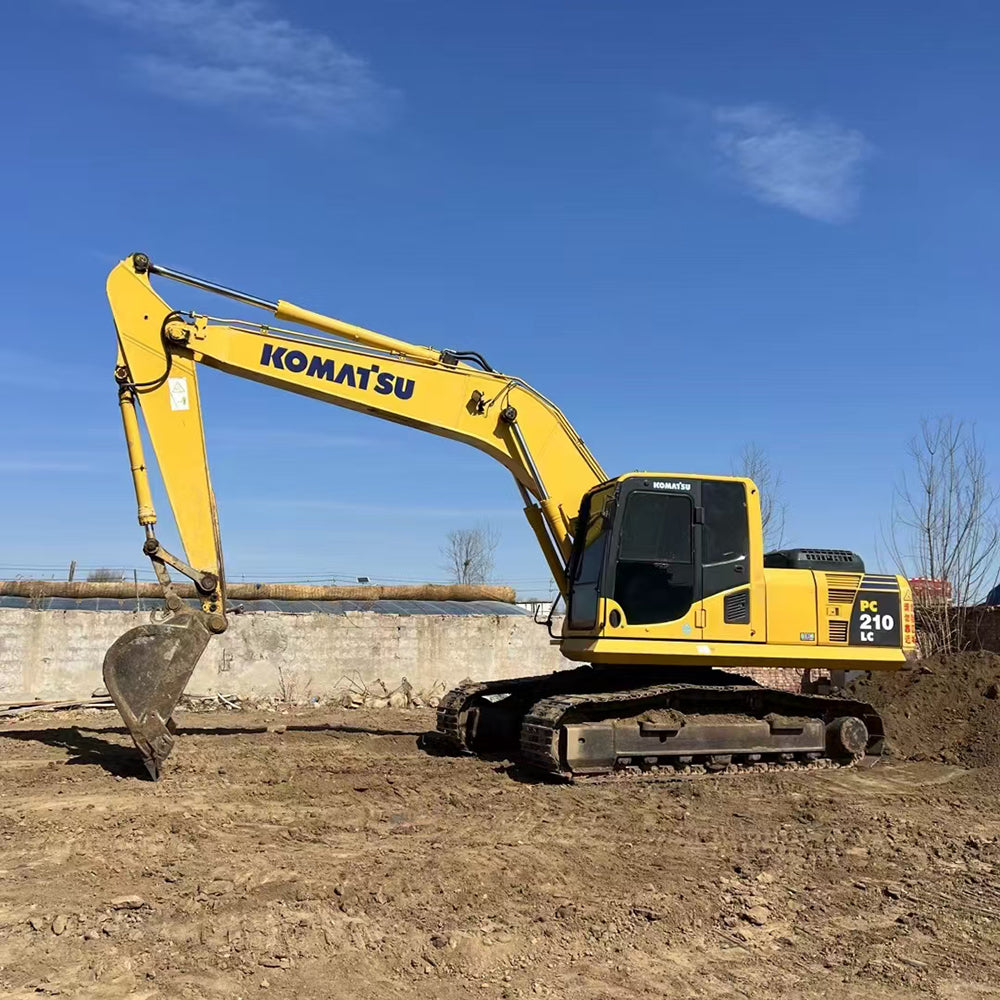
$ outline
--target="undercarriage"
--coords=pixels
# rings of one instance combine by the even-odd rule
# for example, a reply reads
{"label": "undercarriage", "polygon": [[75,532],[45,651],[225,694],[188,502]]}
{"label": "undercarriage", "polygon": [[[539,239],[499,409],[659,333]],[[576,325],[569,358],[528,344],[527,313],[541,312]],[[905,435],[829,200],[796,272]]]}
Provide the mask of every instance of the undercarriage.
{"label": "undercarriage", "polygon": [[548,675],[460,685],[441,699],[437,719],[438,739],[454,751],[509,759],[538,772],[563,778],[658,768],[717,771],[774,764],[846,763],[882,752],[882,721],[871,705],[834,695],[800,694],[764,687],[745,677],[712,669],[692,668],[671,673],[671,682],[663,683],[663,669],[586,666]]}

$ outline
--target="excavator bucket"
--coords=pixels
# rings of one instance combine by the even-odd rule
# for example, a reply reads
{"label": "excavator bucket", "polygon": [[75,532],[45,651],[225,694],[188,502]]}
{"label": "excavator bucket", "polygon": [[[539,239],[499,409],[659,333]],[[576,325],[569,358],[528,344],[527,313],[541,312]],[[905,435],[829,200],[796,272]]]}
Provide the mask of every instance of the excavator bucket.
{"label": "excavator bucket", "polygon": [[132,629],[116,640],[106,653],[102,670],[105,684],[135,743],[153,780],[158,780],[162,764],[171,751],[174,742],[172,713],[212,634],[208,629],[202,612],[184,608],[166,622],[147,624]]}

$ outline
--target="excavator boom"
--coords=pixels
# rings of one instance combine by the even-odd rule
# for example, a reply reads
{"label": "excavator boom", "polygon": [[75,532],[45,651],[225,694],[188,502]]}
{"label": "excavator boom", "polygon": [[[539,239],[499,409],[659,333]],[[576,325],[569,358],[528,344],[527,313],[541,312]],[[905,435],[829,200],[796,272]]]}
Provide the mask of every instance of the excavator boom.
{"label": "excavator boom", "polygon": [[[607,477],[558,409],[521,380],[494,371],[478,354],[417,346],[285,302],[265,300],[155,264],[136,253],[113,268],[106,285],[119,339],[115,378],[146,552],[166,595],[167,617],[126,633],[108,652],[104,665],[105,682],[154,778],[172,746],[170,715],[211,635],[226,629],[225,579],[215,502],[209,477],[196,369],[198,364],[464,442],[489,454],[511,471],[525,504],[525,512],[558,586],[565,592],[572,523],[582,494]],[[152,289],[152,274],[269,311],[276,319],[308,327],[305,332],[175,311]],[[184,557],[167,552],[155,536],[156,521],[138,416],[141,409],[184,549]],[[170,567],[192,580],[199,594],[201,609],[190,609],[171,586]]]}

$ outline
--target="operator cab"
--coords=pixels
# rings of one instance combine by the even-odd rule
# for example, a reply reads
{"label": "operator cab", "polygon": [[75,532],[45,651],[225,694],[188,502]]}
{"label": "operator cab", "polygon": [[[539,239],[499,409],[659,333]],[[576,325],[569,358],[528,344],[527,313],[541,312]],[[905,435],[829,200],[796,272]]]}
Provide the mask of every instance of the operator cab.
{"label": "operator cab", "polygon": [[598,486],[582,499],[569,569],[570,583],[567,630],[593,632],[603,627],[603,603],[610,604],[609,623],[612,627],[676,622],[686,618],[706,598],[751,583],[751,511],[760,535],[758,503],[748,504],[748,491],[756,502],[756,487],[748,479],[635,474]]}

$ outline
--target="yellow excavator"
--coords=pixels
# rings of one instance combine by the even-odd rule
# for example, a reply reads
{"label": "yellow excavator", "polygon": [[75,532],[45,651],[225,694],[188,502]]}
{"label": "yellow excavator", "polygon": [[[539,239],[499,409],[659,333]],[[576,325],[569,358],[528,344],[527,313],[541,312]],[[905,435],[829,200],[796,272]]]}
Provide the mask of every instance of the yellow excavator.
{"label": "yellow excavator", "polygon": [[[839,549],[794,549],[764,553],[758,490],[749,478],[637,471],[610,479],[558,408],[522,380],[495,371],[478,352],[418,346],[281,301],[264,300],[154,263],[136,252],[112,269],[106,287],[119,338],[115,379],[147,556],[163,589],[166,610],[116,640],[104,658],[104,681],[154,779],[174,745],[172,713],[209,639],[227,628],[226,592],[217,514],[206,454],[197,375],[198,364],[470,444],[506,466],[515,479],[528,521],[566,605],[559,645],[564,656],[583,665],[549,675],[463,685],[446,694],[439,705],[436,741],[452,750],[506,757],[538,771],[565,777],[661,767],[706,769],[850,759],[881,749],[882,722],[870,706],[835,694],[794,694],[761,686],[738,674],[739,668],[776,667],[876,670],[899,668],[916,647],[912,596],[905,578],[867,573],[859,556]],[[222,319],[172,308],[152,288],[154,275],[265,310],[292,328]],[[184,557],[166,551],[159,542],[138,414],[140,408],[178,529]],[[201,607],[188,606],[171,584],[170,568],[193,581]]]}

